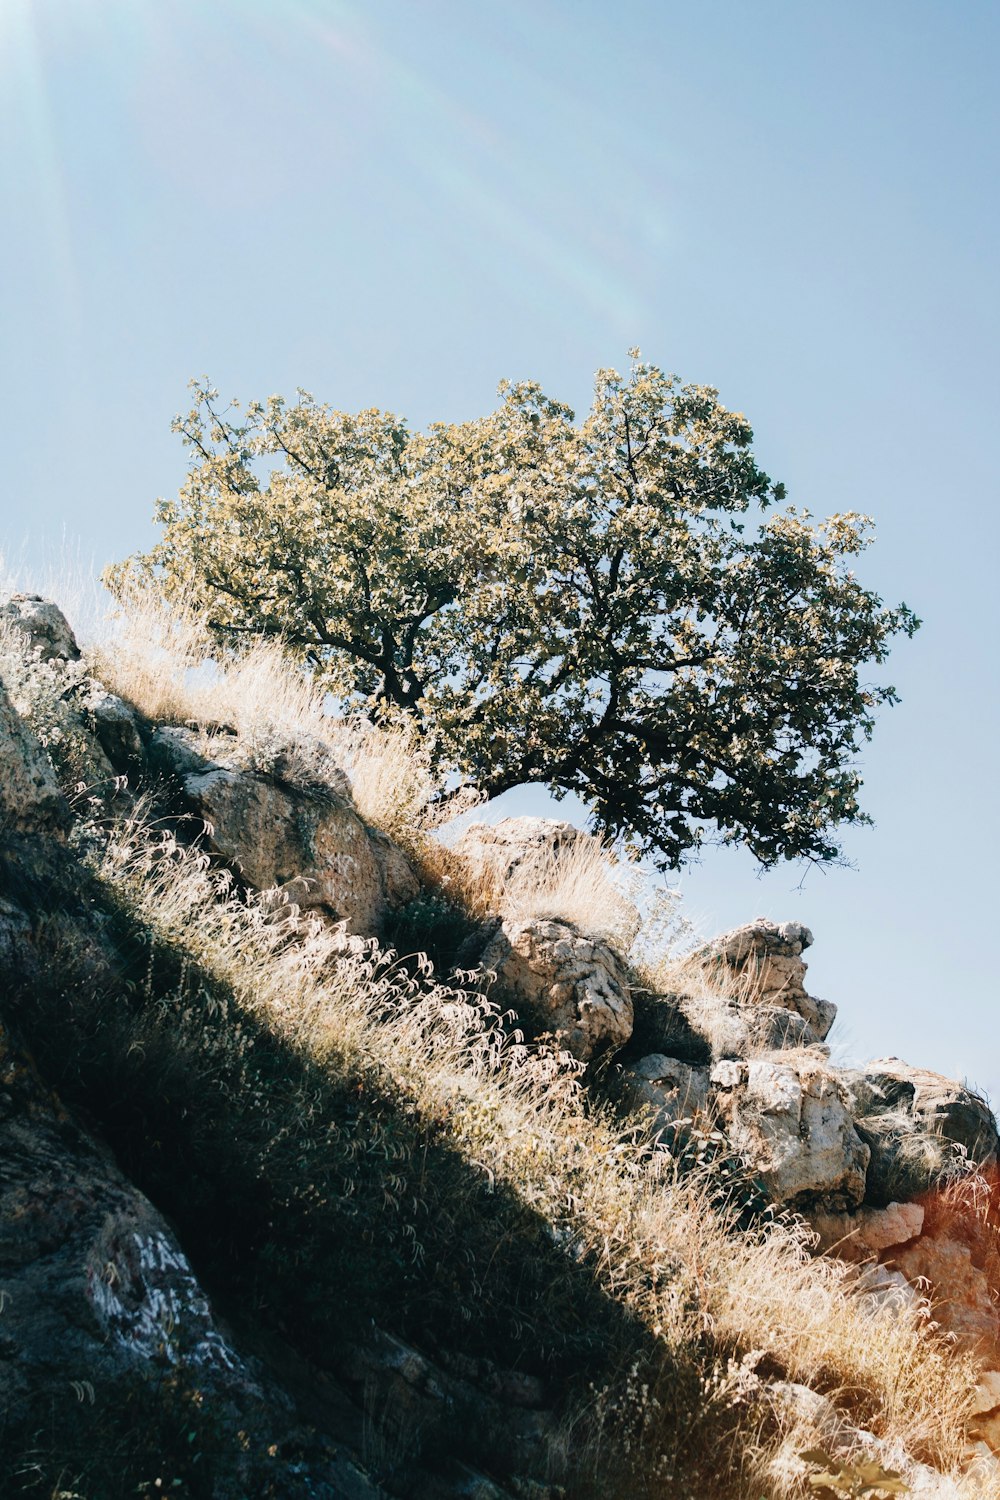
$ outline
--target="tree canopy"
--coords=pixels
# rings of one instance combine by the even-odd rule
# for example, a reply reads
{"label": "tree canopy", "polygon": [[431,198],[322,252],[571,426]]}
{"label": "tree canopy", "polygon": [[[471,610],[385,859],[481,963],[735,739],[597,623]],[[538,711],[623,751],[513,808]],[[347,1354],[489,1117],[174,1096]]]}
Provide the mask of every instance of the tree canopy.
{"label": "tree canopy", "polygon": [[745,843],[765,866],[784,858],[837,859],[837,826],[863,821],[856,758],[880,704],[897,701],[893,688],[866,680],[897,633],[911,634],[919,623],[907,606],[888,607],[851,572],[850,562],[870,541],[871,521],[853,512],[815,521],[807,510],[769,509],[786,495],[755,463],[747,419],[724,408],[712,387],[684,384],[633,354],[630,372],[599,371],[591,411],[582,422],[533,383],[502,384],[498,410],[476,420],[413,432],[397,416],[373,408],[350,416],[305,394],[221,410],[216,390],[195,383],[196,404],[175,426],[191,451],[191,467],[178,498],[157,503],[162,538],[149,550],[108,571],[113,590],[139,579],[204,610],[221,640],[277,633],[344,703],[412,715],[430,738],[436,761],[493,796],[526,782],[577,793],[591,805],[596,827],[670,867],[708,836]]}

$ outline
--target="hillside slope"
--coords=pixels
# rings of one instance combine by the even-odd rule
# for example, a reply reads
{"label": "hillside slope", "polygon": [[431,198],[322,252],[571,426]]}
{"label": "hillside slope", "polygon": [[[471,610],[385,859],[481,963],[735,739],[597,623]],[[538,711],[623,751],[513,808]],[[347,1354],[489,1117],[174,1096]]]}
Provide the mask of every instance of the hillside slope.
{"label": "hillside slope", "polygon": [[300,679],[263,647],[205,673],[183,630],[127,640],[86,660],[56,606],[24,594],[0,604],[0,957],[3,1173],[0,1183],[0,1469],[6,1494],[183,1496],[778,1497],[810,1493],[823,1462],[842,1472],[840,1492],[893,1475],[920,1496],[1000,1495],[1000,1347],[996,1124],[986,1104],[963,1086],[889,1058],[849,1072],[832,1067],[825,1041],[836,1011],[805,988],[806,928],[755,922],[679,959],[654,944],[598,846],[566,825],[530,820],[475,826],[448,849],[435,837],[420,750],[393,731],[331,721]]}

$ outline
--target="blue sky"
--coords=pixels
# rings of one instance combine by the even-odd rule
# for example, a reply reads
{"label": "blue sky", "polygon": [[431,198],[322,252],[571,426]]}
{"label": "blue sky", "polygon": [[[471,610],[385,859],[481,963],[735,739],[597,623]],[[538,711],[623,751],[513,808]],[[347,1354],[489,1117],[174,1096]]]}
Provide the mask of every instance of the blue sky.
{"label": "blue sky", "polygon": [[629,345],[688,380],[710,382],[754,423],[759,460],[801,506],[872,512],[880,535],[863,575],[891,601],[905,599],[926,621],[915,641],[898,644],[890,673],[902,695],[865,755],[866,803],[878,826],[845,839],[855,870],[782,869],[761,879],[741,854],[713,852],[681,879],[690,909],[706,932],[761,914],[805,919],[814,929],[812,988],[842,1006],[838,1032],[856,1057],[891,1052],[982,1084],[1000,1101],[997,968],[988,934],[997,927],[997,473],[994,449],[998,396],[998,7],[994,4],[715,2],[484,0],[4,0],[0,8],[0,297],[2,301],[0,546],[15,565],[39,577],[67,548],[99,566],[150,542],[153,499],[177,491],[185,458],[168,425],[196,374],[243,400],[304,387],[339,407],[385,406],[421,423],[470,417],[490,408],[499,378],[531,377],[582,411],[597,367],[626,364]]}

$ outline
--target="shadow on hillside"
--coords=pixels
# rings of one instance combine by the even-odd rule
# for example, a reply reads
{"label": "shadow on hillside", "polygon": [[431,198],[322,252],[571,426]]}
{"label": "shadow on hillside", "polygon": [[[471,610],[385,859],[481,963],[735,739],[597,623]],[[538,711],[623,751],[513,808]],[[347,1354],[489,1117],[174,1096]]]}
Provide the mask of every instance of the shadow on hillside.
{"label": "shadow on hillside", "polygon": [[[0,859],[0,884],[30,906],[46,961],[32,974],[14,975],[6,1003],[45,1078],[104,1134],[124,1171],[171,1220],[199,1276],[234,1327],[275,1333],[312,1365],[336,1378],[376,1323],[447,1366],[457,1356],[540,1378],[556,1411],[592,1409],[606,1420],[600,1450],[588,1444],[585,1421],[578,1430],[566,1482],[571,1496],[662,1493],[665,1470],[707,1494],[736,1493],[712,1467],[723,1463],[724,1433],[708,1430],[698,1347],[668,1348],[602,1287],[594,1266],[558,1241],[549,1222],[509,1185],[495,1181],[488,1162],[471,1162],[449,1144],[446,1119],[425,1119],[360,1057],[324,1067],[238,1008],[232,995],[193,964],[183,945],[157,942],[110,888],[75,866],[34,882],[15,848]],[[424,1459],[433,1463],[435,1444],[504,1473],[522,1460],[487,1403],[451,1416],[445,1432],[423,1434]],[[655,1452],[664,1467],[621,1473],[629,1445]],[[609,1385],[634,1394],[595,1404],[588,1391]]]}

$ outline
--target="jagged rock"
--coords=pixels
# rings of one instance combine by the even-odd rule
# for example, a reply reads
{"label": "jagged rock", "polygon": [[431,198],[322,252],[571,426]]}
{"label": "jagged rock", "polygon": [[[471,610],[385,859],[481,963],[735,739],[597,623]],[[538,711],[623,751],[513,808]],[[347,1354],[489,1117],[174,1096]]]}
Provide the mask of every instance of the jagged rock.
{"label": "jagged rock", "polygon": [[915,1197],[946,1178],[959,1174],[968,1164],[985,1165],[997,1160],[998,1138],[996,1119],[983,1099],[960,1083],[924,1069],[914,1068],[897,1058],[885,1058],[844,1073],[844,1081],[850,1093],[858,1131],[871,1148],[872,1160],[868,1176],[868,1201],[878,1204]]}
{"label": "jagged rock", "polygon": [[747,1048],[755,1051],[794,1050],[823,1044],[817,1042],[815,1030],[805,1018],[795,1011],[768,1004],[742,1008],[747,1038]]}
{"label": "jagged rock", "polygon": [[[123,1399],[156,1413],[169,1392],[191,1396],[189,1423],[208,1423],[216,1472],[211,1493],[223,1500],[312,1500],[319,1494],[385,1500],[347,1451],[302,1426],[291,1399],[258,1361],[244,1357],[221,1324],[173,1232],[150,1202],[121,1173],[108,1154],[60,1105],[6,1026],[0,1023],[0,1407],[3,1411],[0,1469],[9,1474],[8,1463],[29,1463],[41,1428],[54,1451],[79,1449],[75,1422],[95,1427],[95,1443],[109,1405]],[[303,1456],[290,1465],[279,1450],[290,1441]],[[177,1456],[163,1451],[151,1457],[170,1463]],[[256,1435],[252,1453],[245,1433]]]}
{"label": "jagged rock", "polygon": [[65,827],[69,819],[69,809],[59,787],[52,765],[37,739],[15,710],[4,686],[0,681],[0,827],[24,832]]}
{"label": "jagged rock", "polygon": [[10,595],[0,605],[0,617],[26,636],[32,648],[42,659],[68,662],[78,660],[81,654],[73,632],[65,616],[55,603],[38,595],[17,592]]}
{"label": "jagged rock", "polygon": [[925,1235],[913,1244],[895,1252],[891,1258],[891,1265],[903,1273],[911,1284],[919,1286],[925,1284],[935,1319],[946,1331],[954,1335],[958,1348],[994,1360],[1000,1350],[1000,1322],[986,1275],[973,1264],[969,1247],[954,1240]]}
{"label": "jagged rock", "polygon": [[652,1126],[658,1131],[671,1131],[680,1121],[689,1121],[707,1113],[709,1105],[709,1073],[707,1068],[697,1068],[661,1054],[650,1054],[625,1069],[623,1075],[623,1093],[633,1108],[651,1106],[654,1111]]}
{"label": "jagged rock", "polygon": [[85,722],[95,737],[111,768],[120,772],[130,771],[140,766],[145,755],[139,716],[129,704],[94,680],[90,680],[80,703]]}
{"label": "jagged rock", "polygon": [[319,908],[336,920],[344,920],[350,933],[369,934],[377,930],[382,916],[382,892],[377,863],[363,823],[353,810],[334,797],[303,795],[262,777],[218,768],[184,779],[185,795],[208,827],[208,845],[236,865],[243,877],[259,890],[279,888],[284,896],[306,910]]}
{"label": "jagged rock", "polygon": [[845,1096],[834,1075],[811,1058],[786,1064],[762,1059],[745,1062],[722,1062],[712,1070],[711,1079],[734,1146],[747,1158],[774,1202],[788,1204],[820,1200],[851,1209],[863,1200],[869,1151],[855,1131]]}
{"label": "jagged rock", "polygon": [[495,973],[500,990],[518,1007],[523,1007],[539,1028],[556,1033],[567,1050],[581,1061],[588,1061],[600,1052],[623,1045],[632,1034],[633,1008],[625,968],[605,944],[583,937],[563,921],[534,918],[523,921],[503,921],[496,928],[479,957],[484,969]]}
{"label": "jagged rock", "polygon": [[742,1004],[795,1012],[808,1028],[792,1045],[822,1042],[829,1033],[836,1015],[836,1005],[808,994],[804,985],[806,966],[800,955],[813,941],[811,930],[796,922],[774,923],[761,917],[715,939],[696,955],[707,965],[719,965],[729,972],[730,982],[740,986]]}
{"label": "jagged rock", "polygon": [[0,1133],[3,1167],[0,1177],[0,1286],[3,1296],[3,1341],[0,1347],[0,1398],[11,1420],[59,1376],[62,1389],[70,1378],[115,1380],[128,1367],[140,1373],[182,1367],[198,1382],[242,1383],[259,1395],[251,1374],[215,1323],[205,1296],[167,1224],[97,1146],[74,1125],[43,1085],[5,1027],[0,1026]]}
{"label": "jagged rock", "polygon": [[924,1209],[920,1204],[894,1202],[883,1208],[862,1207],[855,1213],[812,1212],[806,1216],[818,1237],[817,1252],[834,1253],[838,1258],[850,1261],[862,1261],[876,1258],[886,1250],[905,1244],[919,1236],[924,1224]]}
{"label": "jagged rock", "polygon": [[345,797],[346,778],[322,780],[314,762],[296,758],[294,747],[277,751],[267,773],[235,767],[203,756],[191,731],[165,727],[153,734],[148,751],[150,767],[172,774],[179,782],[188,806],[205,822],[207,845],[232,863],[249,884],[260,890],[279,889],[285,900],[345,922],[350,933],[368,935],[379,930],[385,899],[378,858],[365,825]]}
{"label": "jagged rock", "polygon": [[525,816],[504,819],[495,824],[472,823],[454,844],[454,849],[470,866],[483,872],[500,892],[517,872],[522,875],[533,867],[541,867],[588,835],[568,822],[538,817]]}

